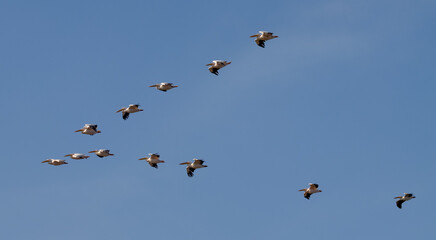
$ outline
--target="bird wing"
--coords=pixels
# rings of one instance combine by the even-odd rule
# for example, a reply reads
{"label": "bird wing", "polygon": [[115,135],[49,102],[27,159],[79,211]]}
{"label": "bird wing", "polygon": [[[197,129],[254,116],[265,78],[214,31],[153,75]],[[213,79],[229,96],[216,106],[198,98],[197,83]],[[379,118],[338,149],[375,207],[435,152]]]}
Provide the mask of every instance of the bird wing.
{"label": "bird wing", "polygon": [[122,118],[125,120],[127,120],[129,117],[129,113],[127,112],[123,112],[122,114]]}
{"label": "bird wing", "polygon": [[411,197],[414,195],[411,193],[406,193],[405,196],[406,197],[410,198]]}
{"label": "bird wing", "polygon": [[197,159],[194,161],[194,164],[197,164],[201,165],[205,162],[203,160]]}
{"label": "bird wing", "polygon": [[188,167],[186,168],[187,170],[187,174],[189,177],[193,177],[194,174],[193,173],[195,170],[195,168]]}
{"label": "bird wing", "polygon": [[158,167],[157,163],[149,163],[150,166],[154,168],[158,169]]}
{"label": "bird wing", "polygon": [[310,184],[310,188],[311,190],[315,190],[320,186],[317,184]]}
{"label": "bird wing", "polygon": [[397,207],[401,209],[402,207],[402,203],[406,201],[402,200],[398,200],[396,203]]}
{"label": "bird wing", "polygon": [[309,200],[311,195],[310,193],[306,192],[305,191],[304,196],[305,198]]}

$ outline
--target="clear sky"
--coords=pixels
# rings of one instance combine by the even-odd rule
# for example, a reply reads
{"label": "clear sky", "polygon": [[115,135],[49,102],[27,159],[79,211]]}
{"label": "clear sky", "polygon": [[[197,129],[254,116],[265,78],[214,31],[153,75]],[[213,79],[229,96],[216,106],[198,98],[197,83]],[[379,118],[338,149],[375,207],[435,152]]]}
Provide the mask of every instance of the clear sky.
{"label": "clear sky", "polygon": [[[436,235],[434,202],[436,195],[433,185],[436,181],[436,114],[435,43],[436,1],[330,0],[288,1],[36,1],[4,0],[0,3],[0,103],[1,109],[0,228],[0,239],[89,240],[99,239],[210,240],[318,239],[337,240],[435,239]],[[59,158],[68,153],[83,153],[100,148],[110,149],[116,156],[100,159],[94,156],[86,160],[68,160],[69,165],[54,167],[40,162],[49,158]],[[204,158],[209,168],[196,170],[194,178],[188,178],[184,167],[177,164],[195,158]],[[279,38],[267,42],[265,49],[259,48],[249,36],[260,30],[273,31]],[[136,159],[157,151],[166,162],[157,170]],[[145,110],[124,121],[116,110],[138,102]],[[218,77],[210,73],[205,65],[216,59],[232,61]],[[308,182],[318,183],[322,192],[307,200],[296,190],[307,187]],[[98,124],[102,133],[94,136],[72,133],[87,123]],[[412,191],[418,198],[404,204],[402,210],[396,209],[394,197]],[[166,93],[147,87],[160,82],[172,82],[181,86]]]}

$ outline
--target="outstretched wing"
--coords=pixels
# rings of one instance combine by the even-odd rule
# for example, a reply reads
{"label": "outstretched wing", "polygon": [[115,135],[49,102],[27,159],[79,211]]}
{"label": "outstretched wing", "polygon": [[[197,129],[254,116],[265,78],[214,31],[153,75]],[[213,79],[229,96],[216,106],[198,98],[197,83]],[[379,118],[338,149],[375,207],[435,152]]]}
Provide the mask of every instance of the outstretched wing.
{"label": "outstretched wing", "polygon": [[197,159],[195,161],[194,159],[194,164],[197,164],[201,165],[205,162],[203,160]]}
{"label": "outstretched wing", "polygon": [[158,169],[158,167],[157,163],[149,163],[150,166],[154,168]]}
{"label": "outstretched wing", "polygon": [[304,196],[305,198],[309,200],[311,195],[310,193],[306,192],[305,191]]}
{"label": "outstretched wing", "polygon": [[398,200],[396,203],[397,207],[401,209],[402,207],[402,203],[406,201],[402,200]]}
{"label": "outstretched wing", "polygon": [[122,114],[122,118],[125,120],[127,120],[129,117],[129,113],[124,111]]}
{"label": "outstretched wing", "polygon": [[195,168],[188,167],[187,170],[187,174],[189,177],[193,177],[194,176],[193,172],[195,171]]}
{"label": "outstretched wing", "polygon": [[218,76],[219,74],[218,69],[216,68],[210,67],[209,70],[212,74],[214,74]]}

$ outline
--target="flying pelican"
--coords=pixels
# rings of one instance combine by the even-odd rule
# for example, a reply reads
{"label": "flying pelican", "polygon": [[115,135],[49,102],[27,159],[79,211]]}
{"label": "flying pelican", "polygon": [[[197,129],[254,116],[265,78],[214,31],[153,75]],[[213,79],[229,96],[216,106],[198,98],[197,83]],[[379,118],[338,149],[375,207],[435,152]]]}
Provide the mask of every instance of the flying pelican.
{"label": "flying pelican", "polygon": [[70,158],[78,160],[82,159],[86,159],[90,157],[91,156],[89,156],[82,154],[78,153],[74,153],[72,154],[68,154],[63,157],[72,157]]}
{"label": "flying pelican", "polygon": [[304,191],[304,197],[309,200],[311,195],[312,194],[320,192],[323,192],[320,190],[318,190],[318,186],[320,185],[316,184],[309,183],[309,185],[310,187],[305,189],[297,190],[300,191]]}
{"label": "flying pelican", "polygon": [[156,89],[157,89],[164,92],[173,88],[177,88],[178,87],[177,85],[173,85],[173,83],[159,83],[161,84],[157,84],[149,86],[150,87],[156,87]]}
{"label": "flying pelican", "polygon": [[221,60],[213,60],[212,63],[206,65],[206,66],[210,66],[209,69],[210,72],[216,75],[220,75],[219,74],[218,70],[232,63],[230,62],[229,62]]}
{"label": "flying pelican", "polygon": [[47,163],[51,165],[57,166],[65,164],[69,164],[64,160],[56,159],[47,159],[47,160],[40,162],[43,163]]}
{"label": "flying pelican", "polygon": [[104,149],[100,149],[98,150],[91,151],[88,153],[94,153],[99,157],[101,158],[109,156],[113,156],[115,154],[111,154],[110,151],[111,150]]}
{"label": "flying pelican", "polygon": [[165,161],[159,159],[160,155],[156,153],[155,154],[149,153],[150,157],[146,157],[138,159],[139,160],[146,160],[149,164],[150,166],[156,168],[157,170],[158,166],[158,163],[165,163]]}
{"label": "flying pelican", "polygon": [[397,207],[401,209],[402,207],[402,203],[403,203],[410,200],[414,198],[417,198],[411,193],[404,193],[404,196],[400,196],[393,198],[395,199],[399,199],[396,203]]}
{"label": "flying pelican", "polygon": [[190,161],[182,163],[179,164],[182,165],[186,164],[187,165],[186,170],[187,168],[187,174],[189,177],[193,177],[194,176],[193,172],[198,168],[203,168],[208,167],[207,165],[203,165],[204,161],[199,159],[193,158],[194,162],[190,162]]}
{"label": "flying pelican", "polygon": [[259,31],[259,34],[253,35],[249,37],[256,37],[255,41],[257,45],[263,48],[265,47],[265,41],[267,41],[279,37],[277,36],[273,36],[273,33],[271,32],[263,31]]}
{"label": "flying pelican", "polygon": [[85,126],[81,129],[74,131],[77,132],[82,132],[82,134],[93,135],[98,134],[96,133],[101,133],[101,131],[98,131],[97,128],[98,125],[92,124],[85,124]]}
{"label": "flying pelican", "polygon": [[138,111],[143,111],[143,109],[139,109],[139,104],[131,104],[126,108],[122,108],[115,113],[122,112],[122,117],[125,121],[126,120],[129,118],[129,114],[131,113],[140,112]]}

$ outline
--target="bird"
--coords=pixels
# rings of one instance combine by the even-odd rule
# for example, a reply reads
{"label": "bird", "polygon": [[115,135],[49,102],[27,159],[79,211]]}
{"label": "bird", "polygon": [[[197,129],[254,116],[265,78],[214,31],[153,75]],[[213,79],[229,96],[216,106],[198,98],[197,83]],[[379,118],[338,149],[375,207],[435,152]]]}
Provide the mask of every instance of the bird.
{"label": "bird", "polygon": [[125,121],[126,120],[129,118],[130,113],[133,113],[143,111],[143,109],[139,109],[140,104],[131,104],[126,108],[122,108],[115,112],[117,113],[122,111],[122,117]]}
{"label": "bird", "polygon": [[156,168],[157,170],[158,166],[158,163],[165,163],[165,161],[164,160],[160,160],[160,155],[156,153],[152,154],[151,152],[149,155],[151,157],[146,157],[138,159],[139,160],[146,160],[149,164],[150,166]]}
{"label": "bird", "polygon": [[40,162],[43,163],[47,163],[51,165],[58,166],[65,164],[69,164],[64,160],[56,159],[47,159],[47,160]]}
{"label": "bird", "polygon": [[72,154],[68,154],[63,157],[72,157],[70,158],[78,160],[82,159],[86,159],[90,157],[91,156],[89,156],[82,154],[78,153],[74,153]]}
{"label": "bird", "polygon": [[407,201],[412,200],[410,199],[417,198],[411,193],[404,193],[404,196],[400,196],[393,198],[395,199],[399,199],[396,203],[397,207],[400,209],[402,208],[402,204]]}
{"label": "bird", "polygon": [[173,83],[159,83],[161,84],[157,84],[149,86],[150,87],[156,87],[156,89],[157,89],[164,92],[173,88],[177,88],[178,87],[177,85],[173,85]]}
{"label": "bird", "polygon": [[273,33],[271,32],[263,31],[259,31],[259,33],[255,35],[250,36],[252,39],[252,37],[256,37],[255,41],[257,45],[263,48],[265,48],[265,41],[266,41],[277,38],[279,36],[273,36]]}
{"label": "bird", "polygon": [[186,170],[187,168],[187,174],[189,177],[193,177],[194,176],[193,172],[198,168],[203,168],[208,167],[207,165],[203,165],[204,161],[199,159],[193,158],[194,162],[189,161],[187,162],[181,163],[178,165],[187,165]]}
{"label": "bird", "polygon": [[210,72],[218,76],[219,74],[218,70],[232,63],[230,62],[229,62],[221,60],[213,60],[212,63],[206,65],[206,66],[210,66],[209,69]]}
{"label": "bird", "polygon": [[309,200],[311,195],[315,193],[322,192],[322,191],[318,189],[319,185],[318,184],[314,184],[310,183],[309,184],[310,187],[308,188],[297,190],[300,191],[304,191],[304,197]]}
{"label": "bird", "polygon": [[101,158],[109,156],[113,156],[115,154],[111,154],[110,151],[111,150],[103,149],[98,149],[100,150],[95,150],[88,152],[90,153],[94,153],[99,157]]}
{"label": "bird", "polygon": [[98,125],[94,124],[85,124],[83,128],[75,131],[76,132],[82,132],[82,134],[83,134],[92,135],[90,136],[97,134],[97,133],[101,133],[102,132],[97,130]]}

